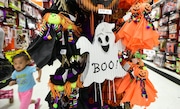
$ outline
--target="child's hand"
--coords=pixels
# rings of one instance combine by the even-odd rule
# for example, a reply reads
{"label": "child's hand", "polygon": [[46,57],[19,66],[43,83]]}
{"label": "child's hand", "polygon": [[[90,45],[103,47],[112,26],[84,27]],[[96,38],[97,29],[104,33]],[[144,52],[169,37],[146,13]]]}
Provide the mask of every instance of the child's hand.
{"label": "child's hand", "polygon": [[36,78],[37,81],[40,82],[41,82],[40,77]]}
{"label": "child's hand", "polygon": [[41,79],[42,70],[41,69],[37,67],[36,70],[37,68],[38,73],[38,77],[35,79],[39,82],[42,82],[40,81]]}
{"label": "child's hand", "polygon": [[9,86],[11,86],[17,83],[15,82],[17,81],[10,81],[9,84]]}

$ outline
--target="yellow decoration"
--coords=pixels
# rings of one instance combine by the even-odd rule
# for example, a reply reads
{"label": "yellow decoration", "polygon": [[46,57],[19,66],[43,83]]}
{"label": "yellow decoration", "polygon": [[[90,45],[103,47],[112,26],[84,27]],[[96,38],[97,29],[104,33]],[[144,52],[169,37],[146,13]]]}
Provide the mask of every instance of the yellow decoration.
{"label": "yellow decoration", "polygon": [[26,50],[18,49],[20,50],[16,50],[5,52],[5,56],[11,64],[13,64],[12,61],[13,56],[14,56],[21,53],[21,52],[25,52],[28,56],[30,60],[31,58],[29,54],[28,54]]}
{"label": "yellow decoration", "polygon": [[53,39],[52,38],[50,35],[46,38],[49,40]]}

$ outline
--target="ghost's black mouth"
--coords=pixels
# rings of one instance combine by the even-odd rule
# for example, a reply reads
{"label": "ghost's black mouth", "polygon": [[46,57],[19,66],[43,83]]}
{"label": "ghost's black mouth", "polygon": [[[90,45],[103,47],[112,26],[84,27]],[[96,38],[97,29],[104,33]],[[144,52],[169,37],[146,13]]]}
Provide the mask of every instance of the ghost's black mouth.
{"label": "ghost's black mouth", "polygon": [[105,46],[102,46],[102,48],[106,53],[109,49],[109,44]]}

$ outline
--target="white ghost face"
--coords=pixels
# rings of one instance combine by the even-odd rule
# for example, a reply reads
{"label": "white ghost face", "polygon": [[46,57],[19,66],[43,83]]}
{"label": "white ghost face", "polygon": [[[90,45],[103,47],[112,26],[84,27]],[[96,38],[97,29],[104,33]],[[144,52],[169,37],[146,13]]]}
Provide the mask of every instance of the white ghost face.
{"label": "white ghost face", "polygon": [[110,44],[109,46],[109,36],[107,35],[104,37],[98,37],[98,42],[102,48],[104,50],[102,51],[108,52]]}
{"label": "white ghost face", "polygon": [[104,52],[108,52],[111,46],[111,43],[112,45],[114,40],[116,40],[111,36],[114,36],[114,34],[111,29],[107,28],[107,26],[111,28],[112,28],[115,26],[111,24],[104,24],[103,26],[99,27],[98,26],[96,30],[99,30],[97,31],[96,32],[94,39],[94,44],[97,44],[101,47]]}

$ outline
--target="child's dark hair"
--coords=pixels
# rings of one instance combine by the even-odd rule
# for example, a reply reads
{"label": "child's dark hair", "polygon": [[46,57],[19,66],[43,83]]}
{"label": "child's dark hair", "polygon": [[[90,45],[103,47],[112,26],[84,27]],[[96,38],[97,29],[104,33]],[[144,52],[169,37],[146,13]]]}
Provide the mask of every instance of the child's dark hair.
{"label": "child's dark hair", "polygon": [[14,59],[21,57],[25,57],[23,58],[27,61],[31,60],[30,59],[26,53],[24,52],[20,52],[22,53],[16,54],[17,55],[13,56],[12,61],[13,63]]}

